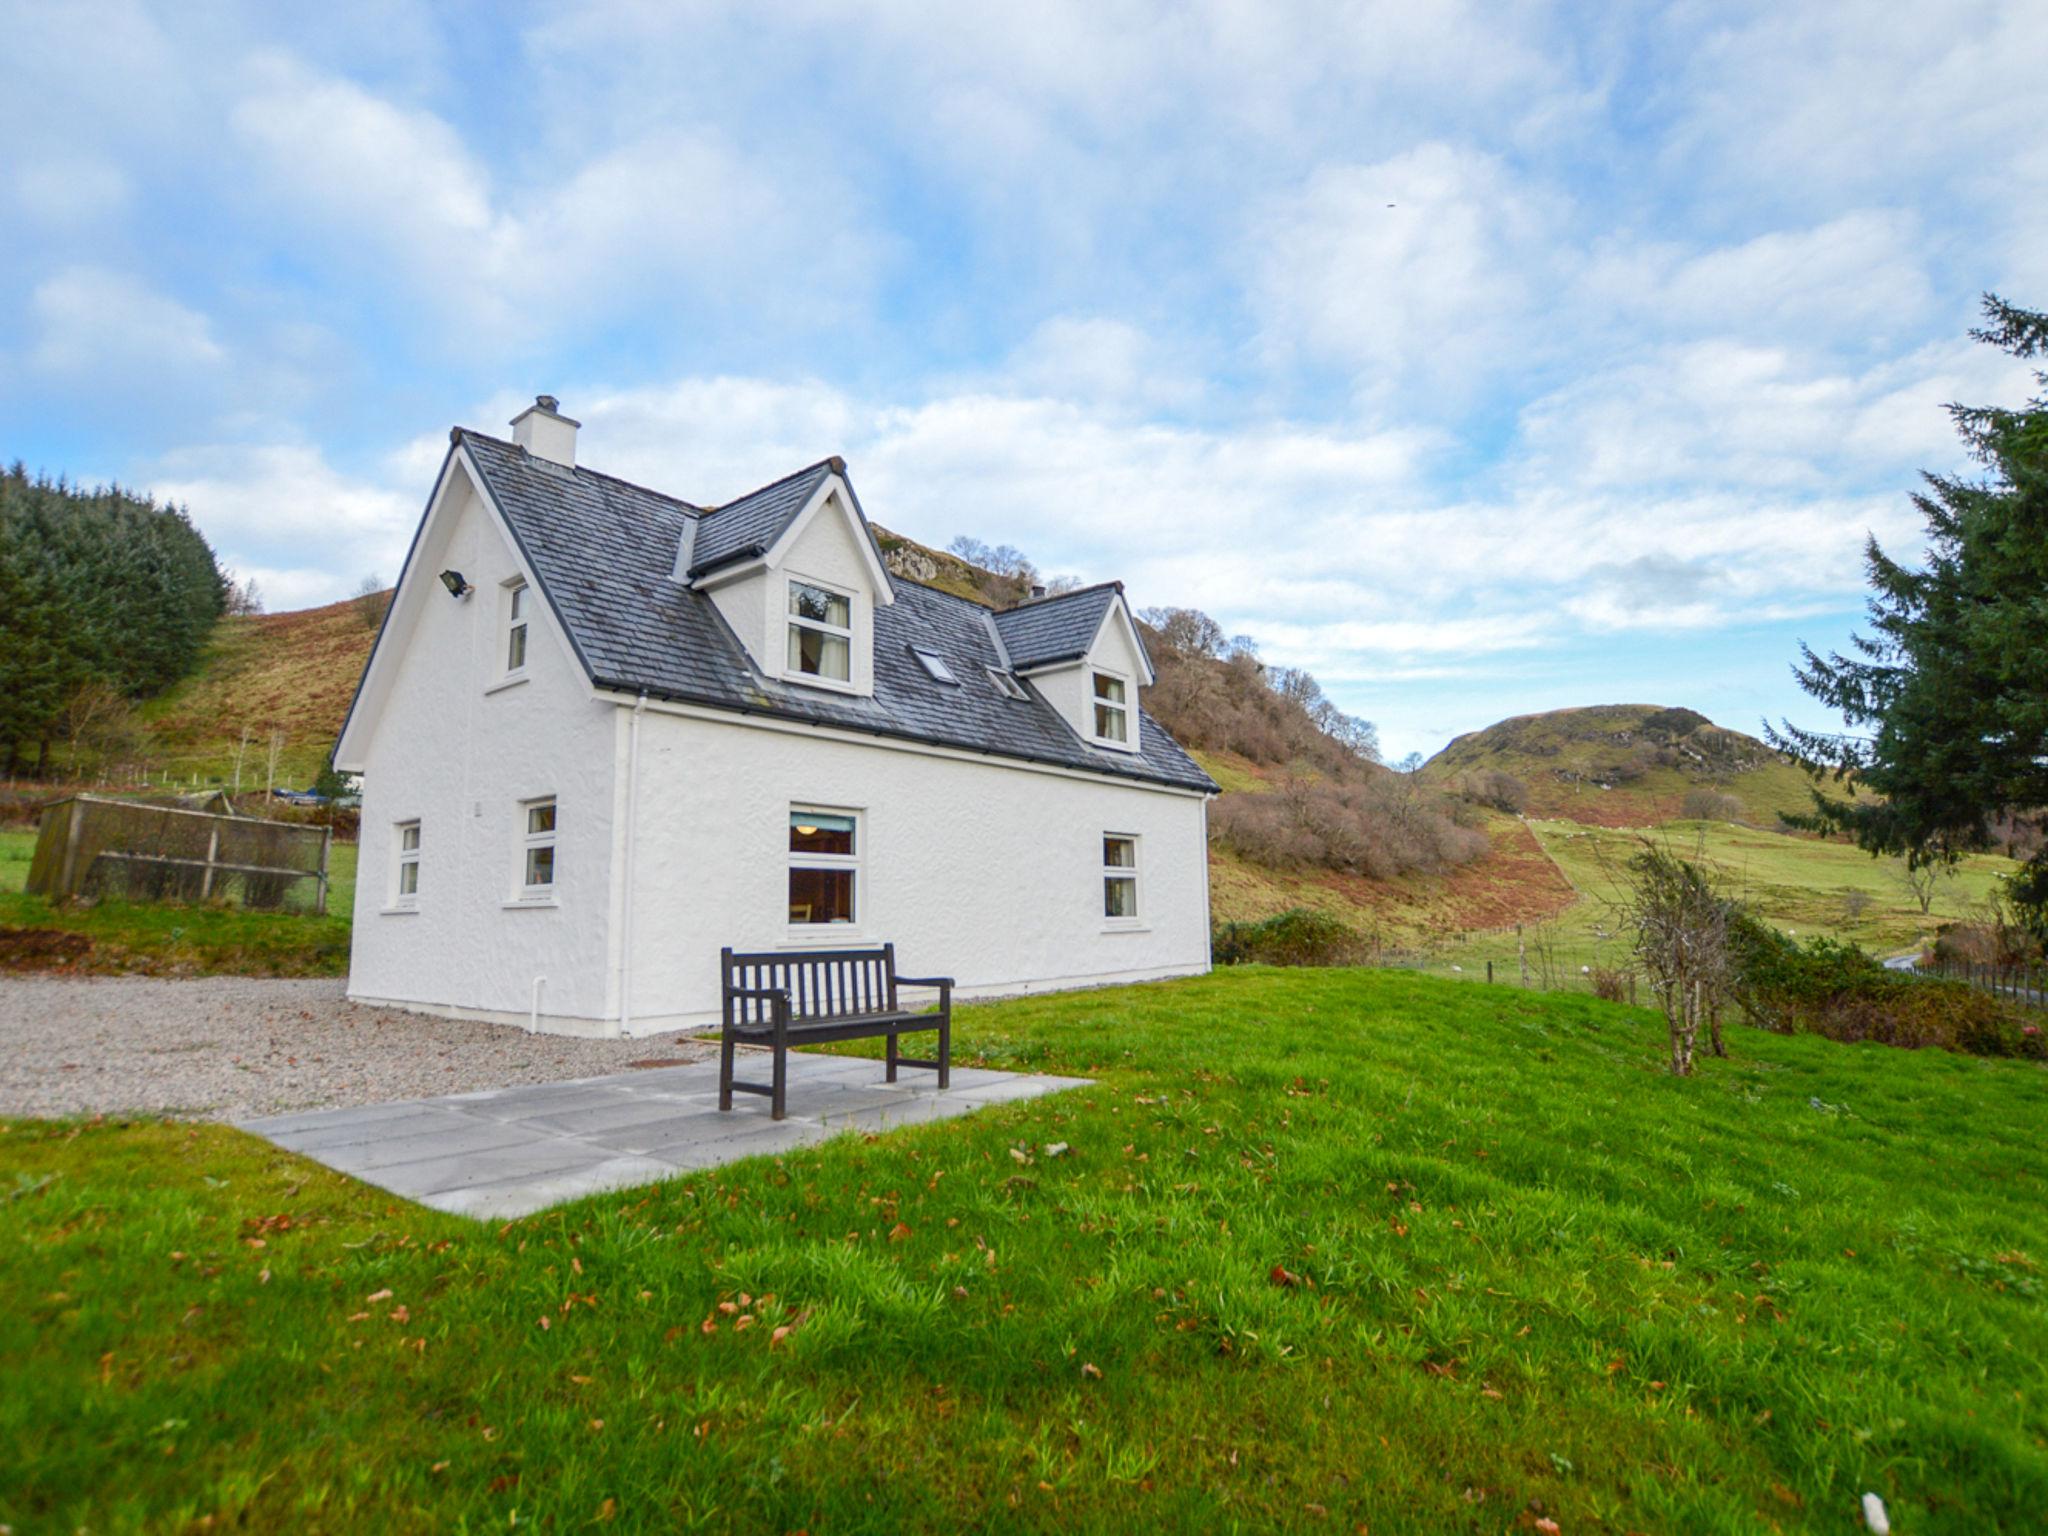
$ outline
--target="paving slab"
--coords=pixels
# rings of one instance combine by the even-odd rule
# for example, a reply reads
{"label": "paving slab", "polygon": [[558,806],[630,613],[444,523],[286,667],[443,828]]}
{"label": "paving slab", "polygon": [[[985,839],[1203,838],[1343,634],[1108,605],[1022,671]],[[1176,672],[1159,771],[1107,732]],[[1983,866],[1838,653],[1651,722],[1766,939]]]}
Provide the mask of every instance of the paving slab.
{"label": "paving slab", "polygon": [[[754,1156],[789,1151],[847,1133],[875,1132],[962,1115],[983,1107],[1086,1086],[1089,1079],[955,1067],[948,1090],[939,1090],[932,1071],[905,1067],[890,1085],[879,1060],[805,1053],[789,1057],[786,1119],[774,1122],[764,1096],[739,1095],[731,1112],[717,1110],[717,1063],[712,1061],[584,1079],[247,1120],[240,1127],[364,1181],[440,1210],[493,1221],[513,1218],[595,1193],[634,1187]],[[740,1078],[767,1082],[771,1068],[767,1055],[748,1050],[738,1066]]]}

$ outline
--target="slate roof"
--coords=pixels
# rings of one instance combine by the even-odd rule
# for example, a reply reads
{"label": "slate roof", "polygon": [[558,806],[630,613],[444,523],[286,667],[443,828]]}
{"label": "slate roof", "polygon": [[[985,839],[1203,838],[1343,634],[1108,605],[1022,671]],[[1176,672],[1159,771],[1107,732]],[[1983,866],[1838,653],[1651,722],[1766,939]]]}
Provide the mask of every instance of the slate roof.
{"label": "slate roof", "polygon": [[[710,597],[673,579],[674,562],[688,524],[696,524],[693,569],[701,569],[718,523],[737,512],[742,535],[715,546],[729,551],[772,539],[834,466],[828,460],[713,512],[587,469],[560,466],[498,439],[458,428],[452,437],[475,465],[590,678],[598,687],[742,713],[766,715],[1214,793],[1218,787],[1154,719],[1143,714],[1137,754],[1090,746],[1025,678],[1025,700],[1007,698],[986,675],[1006,662],[996,631],[1014,618],[899,577],[894,582],[895,602],[874,612],[874,696],[845,696],[770,679],[755,667]],[[1057,609],[1089,607],[1077,594],[1014,611],[1034,615],[1021,633],[1066,632],[1068,617],[1050,622]],[[913,645],[944,657],[959,683],[941,684],[910,652]],[[1096,626],[1115,587],[1101,588]]]}
{"label": "slate roof", "polygon": [[1014,667],[1020,670],[1079,659],[1087,653],[1108,611],[1122,591],[1121,583],[1110,582],[1039,600],[993,615]]}
{"label": "slate roof", "polygon": [[806,505],[817,489],[835,470],[843,471],[843,463],[826,459],[714,510],[707,510],[700,519],[689,576],[696,577],[730,563],[763,555]]}

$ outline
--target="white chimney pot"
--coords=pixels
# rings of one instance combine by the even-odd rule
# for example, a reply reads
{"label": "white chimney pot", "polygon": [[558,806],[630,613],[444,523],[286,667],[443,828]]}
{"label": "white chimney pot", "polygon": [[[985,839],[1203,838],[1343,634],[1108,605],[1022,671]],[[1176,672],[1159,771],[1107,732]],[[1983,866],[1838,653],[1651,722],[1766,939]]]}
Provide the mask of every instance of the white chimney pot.
{"label": "white chimney pot", "polygon": [[581,423],[560,414],[558,399],[549,395],[540,395],[533,404],[511,420],[514,443],[536,456],[569,467],[574,467],[577,432]]}

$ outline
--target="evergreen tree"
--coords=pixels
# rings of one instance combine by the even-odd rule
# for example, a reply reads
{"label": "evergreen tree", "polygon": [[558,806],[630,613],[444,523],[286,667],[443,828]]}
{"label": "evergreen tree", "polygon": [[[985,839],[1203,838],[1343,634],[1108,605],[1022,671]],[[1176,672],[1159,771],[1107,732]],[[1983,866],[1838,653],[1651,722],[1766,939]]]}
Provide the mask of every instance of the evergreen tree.
{"label": "evergreen tree", "polygon": [[[1820,783],[1830,779],[1845,792],[1832,795],[1817,787],[1809,827],[1846,832],[1873,854],[1903,854],[1919,868],[1989,844],[1994,822],[2005,816],[2040,818],[2048,809],[2048,372],[2036,372],[2044,392],[2017,409],[1951,406],[1950,413],[1985,473],[1971,480],[1928,474],[1914,501],[1929,530],[1926,568],[1912,569],[1888,557],[1873,537],[1866,549],[1872,634],[1852,637],[1853,656],[1820,655],[1804,645],[1796,676],[1806,692],[1839,712],[1859,735],[1838,736],[1785,726],[1772,743],[1792,751]],[[2021,359],[2048,356],[2048,316],[1985,297],[1987,324],[1972,335]],[[2038,927],[2048,928],[2048,849],[2031,861],[2013,890]]]}

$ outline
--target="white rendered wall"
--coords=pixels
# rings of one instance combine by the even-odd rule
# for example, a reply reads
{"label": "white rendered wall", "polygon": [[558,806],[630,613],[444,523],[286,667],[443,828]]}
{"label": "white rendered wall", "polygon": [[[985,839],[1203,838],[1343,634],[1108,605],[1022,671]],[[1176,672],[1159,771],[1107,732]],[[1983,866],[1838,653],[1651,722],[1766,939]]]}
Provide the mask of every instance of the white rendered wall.
{"label": "white rendered wall", "polygon": [[[362,826],[349,984],[351,998],[528,1023],[537,999],[543,1028],[606,1034],[616,1028],[610,953],[611,877],[620,710],[591,698],[578,667],[534,590],[525,682],[493,689],[501,675],[500,583],[518,573],[513,549],[466,481],[459,478],[433,544],[417,551],[412,575],[429,583],[412,629],[387,636],[399,666],[364,753]],[[522,800],[549,795],[557,798],[556,906],[512,906],[523,856]],[[394,823],[414,818],[422,823],[417,910],[394,911]],[[461,602],[446,595],[433,577],[443,567],[461,570],[476,590]]]}
{"label": "white rendered wall", "polygon": [[[1209,954],[1204,801],[1195,797],[667,713],[650,709],[642,719],[631,967],[634,1034],[715,1017],[718,1009],[718,950],[896,943],[900,969],[915,975],[951,974],[965,991],[1000,993],[1206,971]],[[854,929],[825,929],[794,939],[787,921],[788,818],[792,805],[854,809],[862,814],[860,921]],[[1101,838],[1106,831],[1140,837],[1141,928],[1112,931],[1103,918]]]}

